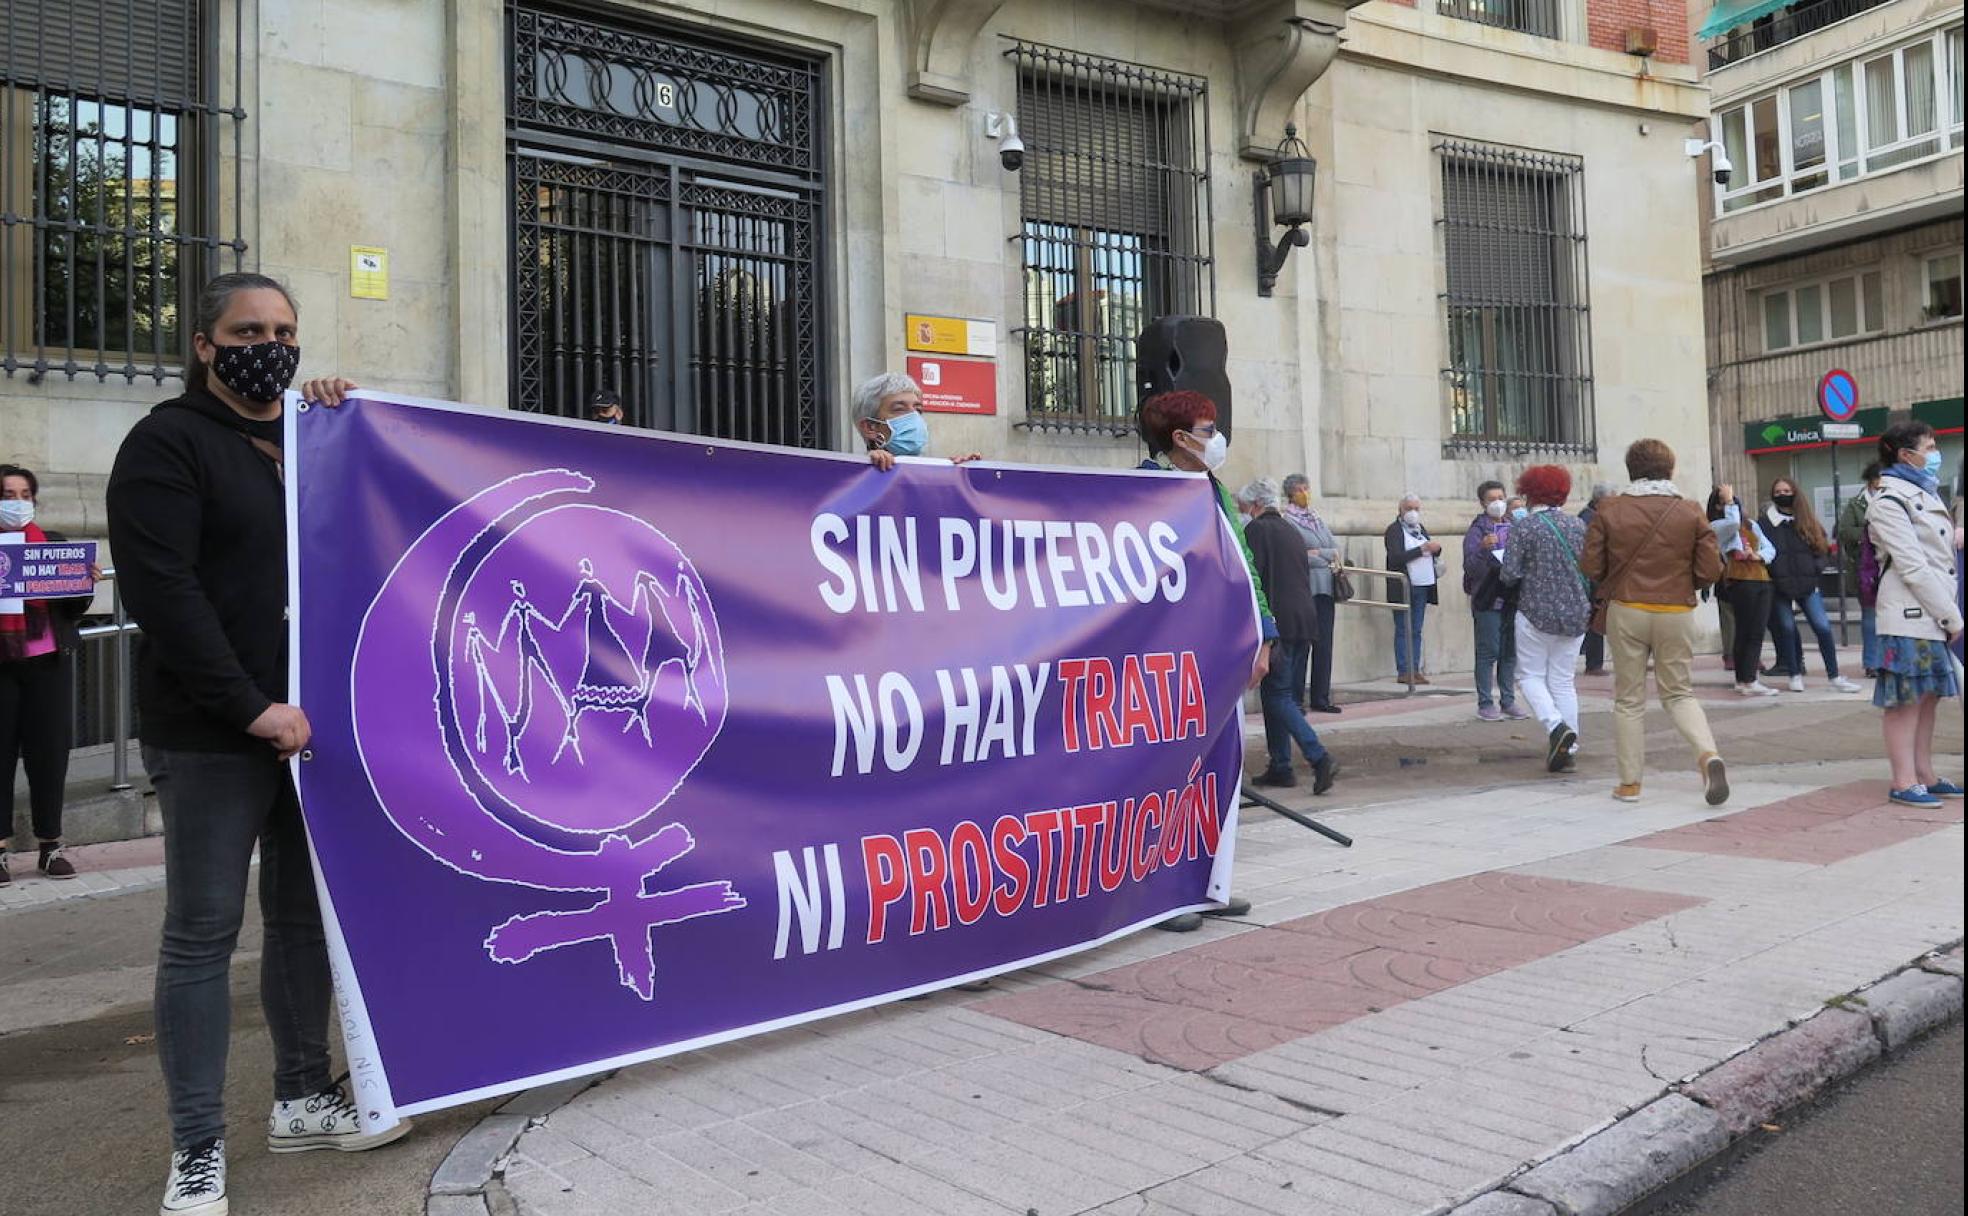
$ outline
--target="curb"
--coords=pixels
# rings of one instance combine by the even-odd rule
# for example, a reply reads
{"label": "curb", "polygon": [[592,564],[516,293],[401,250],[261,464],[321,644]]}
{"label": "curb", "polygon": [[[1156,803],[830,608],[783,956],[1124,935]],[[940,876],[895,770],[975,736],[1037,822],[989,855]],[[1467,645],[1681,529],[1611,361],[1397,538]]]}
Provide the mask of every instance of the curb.
{"label": "curb", "polygon": [[505,1216],[515,1210],[499,1179],[506,1161],[521,1135],[587,1089],[608,1079],[614,1073],[604,1073],[539,1087],[514,1095],[465,1134],[433,1172],[424,1209],[425,1216]]}
{"label": "curb", "polygon": [[1700,1075],[1671,1087],[1667,1094],[1556,1155],[1533,1164],[1496,1189],[1453,1208],[1447,1216],[1612,1216],[1720,1153],[1737,1138],[1886,1055],[1897,1052],[1930,1031],[1961,1018],[1963,1009],[1963,946],[1958,943],[1944,952],[1935,952],[1865,988],[1827,1002],[1826,1008]]}

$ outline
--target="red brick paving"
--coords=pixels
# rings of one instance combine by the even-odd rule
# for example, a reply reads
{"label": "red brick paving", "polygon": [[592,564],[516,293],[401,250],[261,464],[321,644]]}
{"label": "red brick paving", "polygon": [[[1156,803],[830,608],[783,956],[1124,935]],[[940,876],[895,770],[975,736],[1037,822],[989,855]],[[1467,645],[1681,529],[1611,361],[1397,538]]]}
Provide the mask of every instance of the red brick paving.
{"label": "red brick paving", "polygon": [[1524,963],[1702,902],[1670,894],[1493,872],[1366,901],[1087,976],[1076,984],[1062,984],[980,1001],[973,1009],[1187,1070],[1202,1070]]}
{"label": "red brick paving", "polygon": [[1828,788],[1738,813],[1648,835],[1626,842],[1634,846],[1676,851],[1727,855],[1825,865],[1928,834],[1963,821],[1962,804],[1954,801],[1940,808],[1926,809],[1901,806],[1889,802],[1882,780],[1866,780]]}

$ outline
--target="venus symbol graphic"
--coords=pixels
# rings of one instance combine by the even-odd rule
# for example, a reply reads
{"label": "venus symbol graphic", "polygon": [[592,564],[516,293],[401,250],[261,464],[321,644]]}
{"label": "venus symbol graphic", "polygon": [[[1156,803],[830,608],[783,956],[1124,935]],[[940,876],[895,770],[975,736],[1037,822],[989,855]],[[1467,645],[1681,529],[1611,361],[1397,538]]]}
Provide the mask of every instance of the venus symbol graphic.
{"label": "venus symbol graphic", "polygon": [[[685,552],[650,523],[595,500],[594,479],[570,469],[525,473],[487,487],[437,520],[406,551],[365,614],[350,677],[357,744],[372,787],[393,825],[432,857],[471,877],[541,890],[600,894],[599,901],[582,910],[530,910],[489,929],[484,948],[494,961],[516,964],[552,948],[607,941],[622,983],[647,1001],[655,994],[655,929],[746,906],[728,880],[664,886],[661,873],[696,847],[690,830],[661,811],[719,737],[728,706],[722,639],[710,593]],[[442,756],[456,782],[430,780],[436,756]]]}

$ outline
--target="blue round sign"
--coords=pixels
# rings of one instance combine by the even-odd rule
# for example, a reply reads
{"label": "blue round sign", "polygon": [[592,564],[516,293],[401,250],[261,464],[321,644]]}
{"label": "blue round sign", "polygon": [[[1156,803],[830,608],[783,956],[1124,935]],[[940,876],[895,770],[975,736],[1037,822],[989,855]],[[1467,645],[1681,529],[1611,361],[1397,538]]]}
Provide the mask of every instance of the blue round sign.
{"label": "blue round sign", "polygon": [[1834,369],[1823,375],[1818,388],[1818,400],[1822,411],[1826,418],[1834,422],[1850,422],[1859,411],[1859,390],[1855,379],[1849,372],[1842,369]]}

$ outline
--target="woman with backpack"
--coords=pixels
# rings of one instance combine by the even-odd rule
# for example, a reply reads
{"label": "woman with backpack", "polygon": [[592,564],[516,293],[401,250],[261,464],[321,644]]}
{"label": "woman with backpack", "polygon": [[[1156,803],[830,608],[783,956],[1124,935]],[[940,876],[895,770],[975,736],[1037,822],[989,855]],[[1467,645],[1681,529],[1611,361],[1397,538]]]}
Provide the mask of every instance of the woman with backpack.
{"label": "woman with backpack", "polygon": [[1769,567],[1775,592],[1769,623],[1780,666],[1788,671],[1790,692],[1804,692],[1802,641],[1792,609],[1801,609],[1818,642],[1830,686],[1840,692],[1861,692],[1860,686],[1839,674],[1837,647],[1818,583],[1831,545],[1814,511],[1800,503],[1795,484],[1785,477],[1771,483],[1765,530],[1778,554]]}
{"label": "woman with backpack", "polygon": [[1859,601],[1861,608],[1862,657],[1865,675],[1870,679],[1877,676],[1879,649],[1877,629],[1876,600],[1878,571],[1876,557],[1867,535],[1866,516],[1868,505],[1879,488],[1882,465],[1874,460],[1861,472],[1865,488],[1844,503],[1836,527],[1844,594]]}
{"label": "woman with backpack", "polygon": [[1883,712],[1883,735],[1893,775],[1888,797],[1896,803],[1931,808],[1964,795],[1961,784],[1939,778],[1933,764],[1932,747],[1939,698],[1960,696],[1961,685],[1949,646],[1963,635],[1963,614],[1956,601],[1957,559],[1955,529],[1946,504],[1939,498],[1941,460],[1932,426],[1919,420],[1894,423],[1879,440],[1882,469],[1880,487],[1867,509],[1867,530],[1880,567],[1876,612],[1880,630],[1880,663],[1873,701]]}
{"label": "woman with backpack", "polygon": [[1515,525],[1500,568],[1503,583],[1520,591],[1514,628],[1519,691],[1547,733],[1546,771],[1555,773],[1574,769],[1578,740],[1579,711],[1575,685],[1575,668],[1592,615],[1590,585],[1578,566],[1588,526],[1581,520],[1560,510],[1572,487],[1569,473],[1558,465],[1540,465],[1526,469],[1518,478],[1518,489],[1528,504],[1528,515]]}

